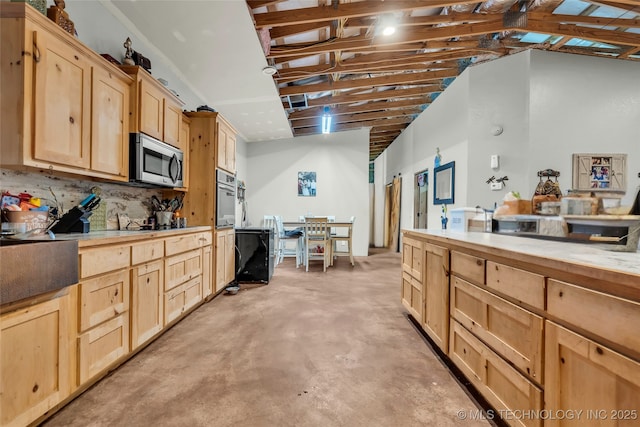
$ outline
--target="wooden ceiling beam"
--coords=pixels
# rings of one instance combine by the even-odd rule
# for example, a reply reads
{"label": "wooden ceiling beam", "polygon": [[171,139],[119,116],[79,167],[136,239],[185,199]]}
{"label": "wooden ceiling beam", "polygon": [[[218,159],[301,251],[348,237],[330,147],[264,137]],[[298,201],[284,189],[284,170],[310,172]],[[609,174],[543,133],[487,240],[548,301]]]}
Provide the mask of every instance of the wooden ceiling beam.
{"label": "wooden ceiling beam", "polygon": [[612,26],[632,28],[640,28],[640,19],[631,19],[619,18],[603,17],[584,15],[565,15],[537,12],[527,12],[528,19],[532,19],[549,23],[566,24],[582,24],[600,26]]}
{"label": "wooden ceiling beam", "polygon": [[247,3],[251,9],[256,9],[262,7],[272,6],[285,0],[247,0]]}
{"label": "wooden ceiling beam", "polygon": [[[358,122],[353,122],[338,124],[333,127],[332,132],[336,132],[344,130],[348,130],[385,125],[395,125],[403,123],[406,124],[412,121],[411,117],[406,116],[396,118],[375,120]],[[321,133],[321,126],[314,126],[316,127],[294,128],[293,130],[295,135],[302,135],[317,134]]]}
{"label": "wooden ceiling beam", "polygon": [[381,133],[396,131],[400,131],[404,130],[407,126],[406,124],[400,124],[396,125],[377,127],[373,127],[370,131],[370,135]]}
{"label": "wooden ceiling beam", "polygon": [[540,20],[528,19],[526,27],[520,29],[520,31],[528,31],[546,34],[550,34],[560,36],[569,36],[585,40],[610,44],[630,46],[638,46],[640,43],[640,39],[636,33],[624,33],[624,32],[579,26],[570,24],[564,24],[548,23]]}
{"label": "wooden ceiling beam", "polygon": [[[419,108],[408,108],[406,109],[396,109],[374,112],[356,113],[352,114],[332,115],[332,119],[333,125],[356,122],[365,122],[373,120],[390,118],[394,117],[415,116],[419,115],[423,110]],[[303,119],[292,121],[292,127],[296,129],[304,127],[311,127],[318,126],[320,122],[320,118],[311,118],[307,119]]]}
{"label": "wooden ceiling beam", "polygon": [[[348,114],[360,112],[367,112],[407,107],[414,106],[418,106],[430,103],[430,97],[426,96],[422,96],[417,98],[411,98],[398,101],[390,101],[370,102],[359,105],[342,105],[338,107],[334,107],[330,109],[330,114],[333,116],[344,114]],[[321,117],[324,113],[324,109],[321,107],[313,107],[293,112],[288,116],[289,120],[296,120],[317,117]]]}
{"label": "wooden ceiling beam", "polygon": [[603,0],[583,0],[589,3],[596,5],[612,7],[618,8],[629,11],[640,11],[640,6],[637,0],[611,0],[607,1]]}
{"label": "wooden ceiling beam", "polygon": [[290,86],[279,88],[280,96],[286,96],[313,93],[345,89],[385,86],[394,86],[441,79],[451,77],[455,77],[459,74],[457,69],[411,73],[397,74],[379,77],[345,80],[328,83],[324,83]]}
{"label": "wooden ceiling beam", "polygon": [[409,43],[424,42],[454,38],[474,36],[501,32],[507,30],[504,26],[501,19],[493,19],[486,22],[459,26],[431,28],[421,28],[399,33],[393,36],[372,38],[364,36],[356,36],[343,39],[328,40],[323,42],[317,42],[310,45],[297,45],[275,46],[270,49],[268,58],[276,58],[286,56],[306,56],[324,53],[337,50],[346,51],[351,51],[376,47],[394,47]]}
{"label": "wooden ceiling beam", "polygon": [[332,21],[325,21],[295,25],[273,28],[270,31],[270,36],[272,39],[281,38],[287,37],[311,31],[319,30],[327,27],[331,25]]}
{"label": "wooden ceiling beam", "polygon": [[258,14],[254,15],[256,28],[275,27],[341,19],[375,15],[394,12],[410,11],[419,9],[438,8],[453,5],[476,4],[479,0],[423,0],[419,1],[409,0],[384,1],[372,1],[349,3],[340,3],[330,6],[321,6]]}
{"label": "wooden ceiling beam", "polygon": [[440,84],[430,84],[406,89],[400,89],[376,91],[370,93],[358,94],[348,94],[333,96],[329,96],[312,99],[308,99],[307,103],[309,107],[317,106],[333,105],[385,99],[394,99],[419,96],[442,91]]}
{"label": "wooden ceiling beam", "polygon": [[[486,16],[493,14],[463,13],[454,12],[447,15],[437,15],[410,17],[404,17],[398,22],[397,27],[421,26],[430,25],[453,24],[463,24],[486,21]],[[347,21],[346,28],[368,28],[376,22],[374,18],[360,17],[358,18],[352,18]],[[500,19],[502,19],[502,14],[499,14]]]}

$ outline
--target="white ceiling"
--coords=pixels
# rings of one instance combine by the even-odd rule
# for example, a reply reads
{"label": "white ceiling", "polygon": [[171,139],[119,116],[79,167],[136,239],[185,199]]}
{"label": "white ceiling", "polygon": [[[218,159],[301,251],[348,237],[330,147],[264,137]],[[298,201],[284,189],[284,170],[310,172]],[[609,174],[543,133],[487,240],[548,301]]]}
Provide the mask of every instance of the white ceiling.
{"label": "white ceiling", "polygon": [[128,19],[136,30],[166,56],[197,94],[206,100],[207,104],[223,115],[238,131],[241,137],[248,142],[292,137],[292,133],[273,78],[262,73],[262,69],[267,65],[249,10],[244,0],[210,0],[206,1],[180,0],[169,1],[135,0],[103,0],[104,5],[111,4]]}

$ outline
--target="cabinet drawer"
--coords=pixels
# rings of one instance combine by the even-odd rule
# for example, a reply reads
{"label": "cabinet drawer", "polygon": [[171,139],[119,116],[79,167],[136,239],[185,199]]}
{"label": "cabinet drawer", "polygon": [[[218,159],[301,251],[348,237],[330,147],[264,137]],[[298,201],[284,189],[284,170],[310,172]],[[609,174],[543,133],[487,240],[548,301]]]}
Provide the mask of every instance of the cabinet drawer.
{"label": "cabinet drawer", "polygon": [[166,258],[165,263],[165,292],[189,280],[199,276],[202,274],[202,251],[198,249],[192,251]]}
{"label": "cabinet drawer", "polygon": [[[542,391],[517,371],[457,322],[452,319],[451,324],[449,355],[452,360],[474,385],[483,396],[499,411],[509,411],[506,413],[515,413],[512,411],[541,411],[543,403]],[[522,426],[542,426],[541,418],[533,417],[523,417],[518,419],[509,419],[505,421],[511,425]]]}
{"label": "cabinet drawer", "polygon": [[160,239],[134,244],[131,247],[131,264],[135,265],[154,260],[162,258],[164,255],[164,249],[165,241]]}
{"label": "cabinet drawer", "polygon": [[545,280],[544,276],[490,261],[487,261],[486,278],[486,283],[488,287],[500,292],[518,301],[539,309],[545,310]]}
{"label": "cabinet drawer", "polygon": [[165,319],[165,325],[180,317],[184,312],[195,305],[202,300],[202,285],[201,278],[197,277],[175,288],[170,291],[165,293],[165,305],[164,309]]}
{"label": "cabinet drawer", "polygon": [[640,304],[635,302],[555,280],[548,279],[547,311],[550,315],[574,325],[635,353],[636,357],[640,357],[640,335],[637,330],[640,323]]}
{"label": "cabinet drawer", "polygon": [[123,245],[119,246],[111,246],[81,250],[79,255],[80,267],[80,279],[124,268],[129,267],[131,258],[130,251],[130,245]]}
{"label": "cabinet drawer", "polygon": [[191,234],[177,236],[165,239],[165,255],[169,256],[198,248],[202,246],[202,241],[200,240],[202,237],[202,233],[197,233]]}
{"label": "cabinet drawer", "polygon": [[423,262],[424,254],[424,242],[408,237],[403,237],[403,244],[402,259],[403,271],[404,271],[410,274],[419,281],[422,281]]}
{"label": "cabinet drawer", "polygon": [[457,321],[477,336],[499,354],[539,383],[543,381],[542,364],[543,320],[544,319],[457,277],[454,277],[451,286],[451,314]]}
{"label": "cabinet drawer", "polygon": [[457,275],[477,284],[485,284],[485,267],[486,261],[482,258],[454,251],[451,251],[451,269],[453,274]]}
{"label": "cabinet drawer", "polygon": [[129,270],[120,270],[120,271],[84,281],[79,284],[80,305],[80,318],[79,331],[83,332],[105,321],[115,317],[129,310],[129,299],[130,295],[129,286]]}
{"label": "cabinet drawer", "polygon": [[201,247],[212,245],[213,241],[213,234],[214,233],[210,232],[199,233],[198,238]]}
{"label": "cabinet drawer", "polygon": [[116,317],[79,336],[78,384],[84,383],[110,366],[110,365],[129,352],[129,319],[128,312]]}
{"label": "cabinet drawer", "polygon": [[403,272],[402,277],[402,300],[403,304],[415,319],[421,323],[423,320],[422,316],[424,303],[423,304],[422,291],[422,284],[406,272]]}

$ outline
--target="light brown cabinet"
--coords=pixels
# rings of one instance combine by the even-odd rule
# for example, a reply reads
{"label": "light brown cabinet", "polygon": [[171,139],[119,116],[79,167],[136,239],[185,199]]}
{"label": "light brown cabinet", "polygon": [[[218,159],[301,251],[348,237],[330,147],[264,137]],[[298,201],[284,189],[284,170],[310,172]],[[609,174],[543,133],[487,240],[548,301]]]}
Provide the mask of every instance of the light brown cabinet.
{"label": "light brown cabinet", "polygon": [[37,11],[23,3],[0,2],[0,13],[2,24],[3,53],[1,57],[2,80],[1,84],[3,120],[0,158],[4,167],[25,166],[123,181],[128,180],[128,141],[129,89],[132,79],[117,68],[78,41]]}
{"label": "light brown cabinet", "polygon": [[216,156],[216,163],[217,167],[235,175],[236,170],[236,132],[229,123],[220,116],[217,116],[217,133]]}
{"label": "light brown cabinet", "polygon": [[215,255],[216,257],[215,292],[218,292],[228,285],[235,277],[235,233],[234,229],[225,229],[215,231]]}
{"label": "light brown cabinet", "polygon": [[0,424],[4,426],[21,426],[28,425],[68,396],[71,389],[70,381],[71,375],[70,353],[69,318],[72,313],[69,306],[69,294],[5,314],[0,317]]}
{"label": "light brown cabinet", "polygon": [[445,248],[426,243],[424,244],[425,254],[425,262],[423,286],[424,306],[424,319],[422,325],[425,331],[444,352],[447,353],[449,344],[448,334],[449,330],[449,251]]}
{"label": "light brown cabinet", "polygon": [[545,348],[546,355],[545,392],[545,407],[552,409],[569,408],[575,413],[583,411],[580,419],[564,419],[552,418],[544,422],[546,426],[602,425],[611,426],[637,426],[640,418],[640,363],[552,322],[547,321]]}
{"label": "light brown cabinet", "polygon": [[[456,321],[451,318],[451,329],[449,357],[461,370],[487,400],[498,410],[509,414],[539,411],[543,408],[543,394],[541,389],[522,375],[475,336]],[[533,416],[529,417],[513,417],[508,424],[519,426],[541,426],[543,420],[539,417]]]}
{"label": "light brown cabinet", "polygon": [[132,351],[144,344],[161,332],[163,328],[164,298],[164,239],[153,239],[131,245],[131,287],[130,320],[130,345]]}
{"label": "light brown cabinet", "polygon": [[[415,248],[422,244],[425,251],[423,279],[424,307],[422,329],[432,337],[437,336],[428,323],[430,312],[429,301],[439,304],[429,294],[430,284],[447,280],[430,278],[447,271],[444,251],[450,251],[449,304],[440,301],[442,311],[448,311],[450,319],[448,356],[493,407],[502,411],[506,424],[523,426],[618,425],[636,425],[640,416],[640,341],[636,326],[640,320],[640,299],[637,292],[638,276],[624,267],[608,269],[539,256],[534,249],[531,256],[527,248],[517,251],[506,250],[501,244],[509,247],[520,238],[488,235],[481,238],[407,231],[403,236],[403,304],[411,312],[408,279],[415,280],[409,273],[413,269]],[[441,248],[441,255],[431,248]],[[563,418],[556,414],[570,414]]]}
{"label": "light brown cabinet", "polygon": [[78,361],[77,386],[85,383],[101,373],[129,353],[130,349],[129,334],[130,280],[130,245],[117,245],[80,250],[80,275],[78,309],[79,314],[78,335]]}
{"label": "light brown cabinet", "polygon": [[[190,129],[189,191],[185,197],[184,204],[184,212],[190,225],[200,225],[215,226],[215,198],[216,190],[215,171],[221,161],[218,158],[220,139],[228,137],[220,135],[220,128],[226,129],[228,135],[231,131],[226,122],[217,112],[186,112],[185,115],[191,120]],[[233,151],[233,157],[235,160],[235,144],[232,150],[229,145],[225,144],[225,157],[228,150]],[[225,169],[235,175],[235,164],[233,170]],[[203,177],[210,177],[210,179],[203,179]]]}
{"label": "light brown cabinet", "polygon": [[174,190],[181,191],[188,191],[189,185],[190,157],[190,124],[191,120],[185,115],[181,113],[181,118],[182,122],[180,128],[180,136],[178,142],[178,148],[182,149],[183,155],[182,173],[183,179],[183,187],[178,188],[174,188]]}
{"label": "light brown cabinet", "polygon": [[179,147],[182,122],[182,101],[162,85],[143,68],[139,66],[123,66],[119,67],[136,80],[132,87],[132,92],[130,108],[132,112],[132,119],[130,123],[130,133],[142,132],[168,144]]}
{"label": "light brown cabinet", "polygon": [[424,320],[423,317],[424,308],[423,287],[422,281],[424,260],[425,255],[424,248],[424,243],[418,240],[409,238],[403,238],[402,265],[402,294],[401,298],[404,306],[417,321],[422,324]]}

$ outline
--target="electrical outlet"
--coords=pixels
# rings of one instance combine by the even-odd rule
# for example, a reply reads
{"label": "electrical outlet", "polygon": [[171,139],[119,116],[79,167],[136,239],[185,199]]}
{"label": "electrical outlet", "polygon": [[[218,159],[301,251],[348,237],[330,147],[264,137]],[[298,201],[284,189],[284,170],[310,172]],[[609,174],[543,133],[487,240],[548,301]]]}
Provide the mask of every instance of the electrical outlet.
{"label": "electrical outlet", "polygon": [[498,191],[503,189],[504,185],[502,182],[492,182],[490,185],[491,190],[494,191]]}

